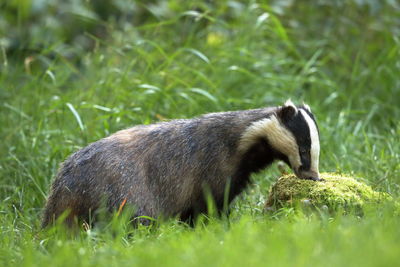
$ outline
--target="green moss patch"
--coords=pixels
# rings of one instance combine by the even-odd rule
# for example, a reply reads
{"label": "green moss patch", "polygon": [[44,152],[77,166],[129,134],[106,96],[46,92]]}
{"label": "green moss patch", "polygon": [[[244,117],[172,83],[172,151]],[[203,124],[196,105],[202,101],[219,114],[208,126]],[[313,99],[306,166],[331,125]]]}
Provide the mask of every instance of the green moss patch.
{"label": "green moss patch", "polygon": [[265,205],[267,210],[274,210],[282,207],[303,205],[308,206],[327,208],[330,210],[334,210],[338,208],[351,209],[355,209],[359,210],[366,204],[377,204],[391,199],[390,195],[386,193],[374,191],[371,187],[362,182],[356,180],[350,177],[332,173],[322,173],[321,177],[325,181],[320,181],[302,180],[291,174],[280,177],[276,183],[271,187],[267,201]]}

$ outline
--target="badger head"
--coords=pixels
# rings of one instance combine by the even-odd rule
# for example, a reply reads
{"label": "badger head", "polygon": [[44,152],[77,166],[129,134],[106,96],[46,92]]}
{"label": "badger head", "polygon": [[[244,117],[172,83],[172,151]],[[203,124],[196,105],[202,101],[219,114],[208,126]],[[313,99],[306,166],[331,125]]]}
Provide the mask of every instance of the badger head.
{"label": "badger head", "polygon": [[273,137],[274,134],[270,137],[272,146],[284,155],[282,158],[292,169],[298,178],[304,179],[319,180],[319,156],[320,152],[319,131],[314,117],[309,106],[305,104],[301,106],[297,107],[289,100],[283,106],[279,108],[276,114],[277,123],[275,125],[276,134],[281,136]]}
{"label": "badger head", "polygon": [[269,117],[252,123],[243,134],[239,148],[244,151],[254,143],[254,140],[265,139],[269,145],[273,148],[274,157],[285,161],[292,169],[298,178],[302,179],[319,180],[319,157],[320,149],[318,128],[314,117],[309,106],[305,105],[297,107],[289,100],[282,106],[278,107],[276,111]]}

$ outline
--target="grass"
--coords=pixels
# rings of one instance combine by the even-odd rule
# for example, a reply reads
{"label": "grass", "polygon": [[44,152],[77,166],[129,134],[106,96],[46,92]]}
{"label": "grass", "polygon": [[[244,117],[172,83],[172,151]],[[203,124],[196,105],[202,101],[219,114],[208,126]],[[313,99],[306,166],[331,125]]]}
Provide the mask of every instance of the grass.
{"label": "grass", "polygon": [[46,44],[43,49],[27,56],[9,55],[2,48],[0,74],[0,232],[0,265],[104,266],[113,265],[245,265],[303,266],[316,265],[339,266],[395,266],[399,260],[400,222],[394,206],[368,211],[364,217],[316,215],[309,217],[291,209],[284,209],[274,216],[263,214],[262,210],[270,184],[278,178],[279,172],[273,167],[253,177],[253,185],[234,203],[232,215],[227,219],[208,218],[192,229],[173,220],[161,223],[158,227],[133,229],[122,219],[102,228],[80,233],[76,236],[67,236],[61,230],[45,233],[40,231],[40,216],[50,184],[59,164],[72,152],[115,131],[137,124],[146,124],[166,119],[190,117],[209,112],[245,109],[281,104],[290,97],[295,103],[308,102],[317,117],[321,133],[321,170],[342,172],[361,177],[376,190],[390,193],[397,200],[400,195],[400,145],[399,106],[400,86],[398,78],[400,59],[399,21],[400,7],[393,1],[334,1],[320,1],[318,5],[310,5],[301,1],[273,1],[268,4],[251,1],[247,4],[231,1],[220,1],[216,4],[170,1],[164,13],[157,13],[152,5],[147,6],[155,18],[135,27],[130,26],[118,27],[111,21],[102,22],[109,30],[109,36],[102,38],[86,34],[96,44],[77,59],[64,56],[62,40]]}

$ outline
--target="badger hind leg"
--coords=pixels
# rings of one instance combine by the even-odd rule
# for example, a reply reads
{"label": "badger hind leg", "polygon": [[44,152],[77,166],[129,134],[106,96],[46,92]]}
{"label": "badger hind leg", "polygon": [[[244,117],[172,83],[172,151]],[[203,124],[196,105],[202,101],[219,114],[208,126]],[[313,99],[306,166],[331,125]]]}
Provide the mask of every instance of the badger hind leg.
{"label": "badger hind leg", "polygon": [[60,205],[58,205],[57,201],[55,201],[50,198],[46,204],[42,219],[42,223],[41,227],[44,228],[48,226],[54,225],[58,219],[64,215],[67,216],[63,219],[63,223],[70,228],[74,225],[77,220],[76,217],[76,211],[75,211],[70,208],[66,206],[60,207]]}
{"label": "badger hind leg", "polygon": [[63,218],[62,223],[69,228],[71,228],[78,225],[79,222],[84,221],[89,222],[90,218],[91,210],[95,210],[92,208],[90,208],[85,205],[85,201],[69,193],[64,192],[61,189],[61,192],[52,192],[47,201],[43,215],[42,220],[42,228],[55,224],[59,218]]}

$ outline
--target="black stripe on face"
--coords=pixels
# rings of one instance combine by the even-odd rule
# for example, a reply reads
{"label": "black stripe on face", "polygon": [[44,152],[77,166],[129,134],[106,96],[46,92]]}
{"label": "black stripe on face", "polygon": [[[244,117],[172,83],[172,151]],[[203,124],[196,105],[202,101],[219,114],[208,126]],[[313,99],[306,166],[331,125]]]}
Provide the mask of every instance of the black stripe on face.
{"label": "black stripe on face", "polygon": [[311,142],[310,129],[305,118],[301,113],[302,112],[297,112],[294,116],[282,122],[285,127],[292,133],[296,140],[299,150],[301,165],[299,170],[303,170],[305,171],[310,169],[311,165]]}

